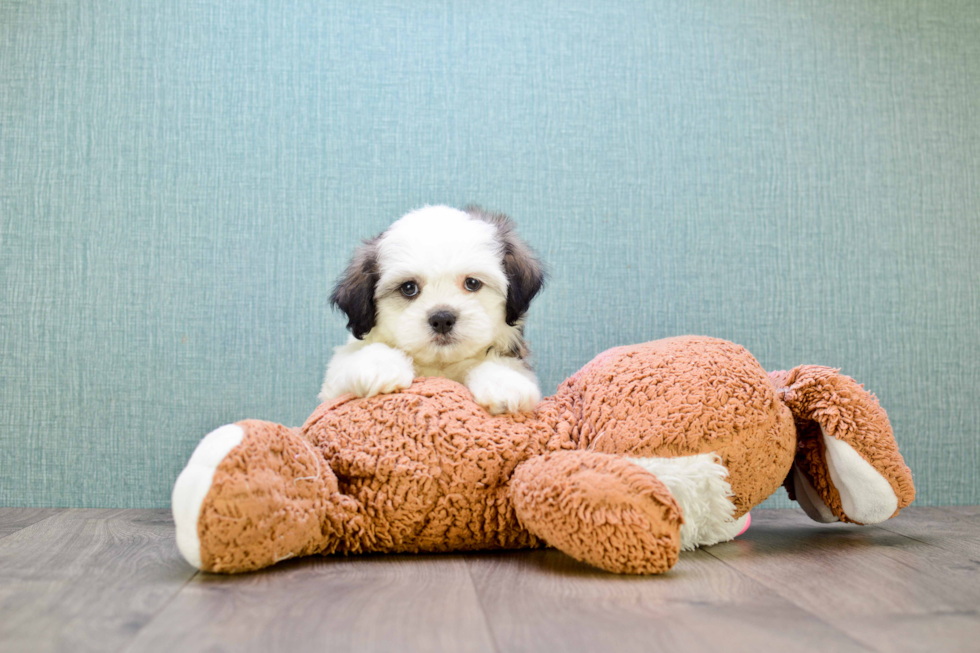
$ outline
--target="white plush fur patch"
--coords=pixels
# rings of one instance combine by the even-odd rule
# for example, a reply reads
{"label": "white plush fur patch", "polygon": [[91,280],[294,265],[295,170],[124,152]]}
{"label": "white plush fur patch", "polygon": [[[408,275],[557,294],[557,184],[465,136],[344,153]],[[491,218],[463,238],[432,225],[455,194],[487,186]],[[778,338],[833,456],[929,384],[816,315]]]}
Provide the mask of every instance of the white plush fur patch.
{"label": "white plush fur patch", "polygon": [[172,511],[176,528],[176,539],[179,551],[190,564],[199,569],[201,568],[200,543],[197,529],[201,506],[210,488],[216,468],[228,453],[243,440],[244,432],[240,425],[230,424],[216,429],[203,438],[196,448],[186,466],[176,480],[172,494]]}
{"label": "white plush fur patch", "polygon": [[682,550],[689,550],[733,539],[741,530],[747,518],[734,519],[735,506],[730,499],[732,491],[728,480],[728,471],[715,452],[697,455],[671,458],[629,458],[630,462],[639,465],[656,476],[670,491],[680,506],[684,519],[680,534]]}
{"label": "white plush fur patch", "polygon": [[842,508],[847,517],[861,524],[876,524],[890,518],[897,508],[898,499],[890,483],[850,445],[843,441],[827,435],[821,427],[821,432],[826,452],[826,462],[831,479],[840,496]]}

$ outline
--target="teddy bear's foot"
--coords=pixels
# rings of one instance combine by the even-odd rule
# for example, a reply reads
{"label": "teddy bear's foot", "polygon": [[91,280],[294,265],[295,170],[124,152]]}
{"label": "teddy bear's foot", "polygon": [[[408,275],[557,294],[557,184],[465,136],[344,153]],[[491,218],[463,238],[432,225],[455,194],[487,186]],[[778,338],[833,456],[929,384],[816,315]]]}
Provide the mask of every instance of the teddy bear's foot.
{"label": "teddy bear's foot", "polygon": [[198,532],[198,519],[203,501],[210,490],[215,471],[220,463],[230,451],[243,440],[244,430],[236,424],[228,424],[217,429],[205,436],[197,446],[186,466],[177,478],[172,493],[172,511],[176,529],[176,539],[179,550],[188,563],[199,569],[202,565]]}
{"label": "teddy bear's foot", "polygon": [[288,558],[329,550],[339,544],[338,526],[343,520],[336,513],[342,509],[336,478],[323,456],[296,430],[272,423],[251,420],[218,428],[201,441],[176,483],[171,497],[179,550],[189,563],[202,570],[218,572],[239,572],[262,568]]}
{"label": "teddy bear's foot", "polygon": [[667,572],[676,562],[680,548],[681,511],[667,487],[651,473],[619,456],[585,451],[560,451],[528,460],[518,467],[511,481],[511,495],[519,520],[532,533],[576,559],[615,573],[653,574]]}

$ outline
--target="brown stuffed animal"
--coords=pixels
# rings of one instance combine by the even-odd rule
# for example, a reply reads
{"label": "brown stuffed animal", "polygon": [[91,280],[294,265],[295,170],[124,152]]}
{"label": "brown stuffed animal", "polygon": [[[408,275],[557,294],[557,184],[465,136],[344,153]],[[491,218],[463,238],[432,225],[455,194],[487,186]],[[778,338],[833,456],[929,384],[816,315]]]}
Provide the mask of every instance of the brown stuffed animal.
{"label": "brown stuffed animal", "polygon": [[301,429],[250,420],[219,428],[203,439],[175,484],[172,502],[179,548],[189,563],[203,570],[228,573],[255,570],[289,558],[317,553],[432,552],[553,546],[582,561],[613,572],[644,574],[667,572],[675,563],[680,550],[730,540],[743,528],[747,513],[783,484],[813,519],[871,524],[890,518],[914,499],[914,488],[883,408],[853,380],[826,367],[806,366],[768,375],[744,347],[705,337],[680,337],[605,351],[566,381],[531,414],[492,416],[475,403],[466,387],[441,378],[420,379],[403,392],[360,399],[347,395],[320,405]]}

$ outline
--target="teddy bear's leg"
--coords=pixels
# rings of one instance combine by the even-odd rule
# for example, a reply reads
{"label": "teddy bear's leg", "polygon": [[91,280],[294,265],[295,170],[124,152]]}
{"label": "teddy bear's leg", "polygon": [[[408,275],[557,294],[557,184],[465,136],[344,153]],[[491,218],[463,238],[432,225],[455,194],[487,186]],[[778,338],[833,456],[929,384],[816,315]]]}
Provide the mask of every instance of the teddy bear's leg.
{"label": "teddy bear's leg", "polygon": [[511,481],[510,492],[518,518],[529,531],[574,558],[612,572],[643,574],[664,573],[676,563],[680,547],[681,511],[667,487],[648,471],[620,456],[584,451],[560,451],[531,459],[518,466]]}
{"label": "teddy bear's leg", "polygon": [[337,480],[322,455],[296,430],[276,424],[251,420],[221,427],[206,436],[198,446],[176,481],[172,496],[172,506],[179,550],[189,563],[204,571],[237,572],[258,569],[287,558],[328,550],[338,543],[343,499],[337,495]]}
{"label": "teddy bear's leg", "polygon": [[784,403],[790,408],[797,423],[798,441],[793,471],[787,479],[786,487],[811,518],[821,522],[844,521],[866,524],[878,523],[891,517],[914,500],[914,488],[910,472],[898,450],[887,415],[875,398],[852,379],[831,368],[807,365],[785,372],[770,373]]}
{"label": "teddy bear's leg", "polygon": [[227,424],[211,432],[200,441],[188,462],[177,478],[172,493],[172,511],[175,524],[177,546],[184,558],[193,566],[200,569],[202,565],[198,532],[198,518],[203,502],[209,491],[217,467],[227,454],[243,440],[244,430],[236,424]]}

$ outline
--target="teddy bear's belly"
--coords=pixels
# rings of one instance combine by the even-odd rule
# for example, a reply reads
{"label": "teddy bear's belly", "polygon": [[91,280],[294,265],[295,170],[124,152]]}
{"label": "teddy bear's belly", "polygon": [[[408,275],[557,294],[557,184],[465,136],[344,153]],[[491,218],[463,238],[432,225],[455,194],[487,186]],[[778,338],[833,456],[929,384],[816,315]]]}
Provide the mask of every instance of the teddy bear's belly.
{"label": "teddy bear's belly", "polygon": [[504,480],[499,474],[488,478],[485,469],[450,463],[441,468],[434,469],[405,464],[399,469],[386,474],[355,478],[338,475],[340,491],[358,501],[364,528],[348,545],[349,552],[391,551],[396,552],[427,552],[530,547],[539,542],[519,525]]}
{"label": "teddy bear's belly", "polygon": [[[327,459],[338,480],[340,494],[350,496],[358,514],[345,547],[350,552],[391,551],[407,552],[518,548],[534,545],[538,541],[518,524],[507,486],[518,464],[547,450],[554,432],[539,421],[513,416],[492,417],[460,395],[466,388],[436,378],[430,382],[441,391],[432,396],[391,395],[383,400],[387,405],[383,417],[400,416],[397,426],[373,413],[347,423],[347,428],[323,429]],[[352,413],[361,410],[365,403],[351,403],[343,407]]]}

